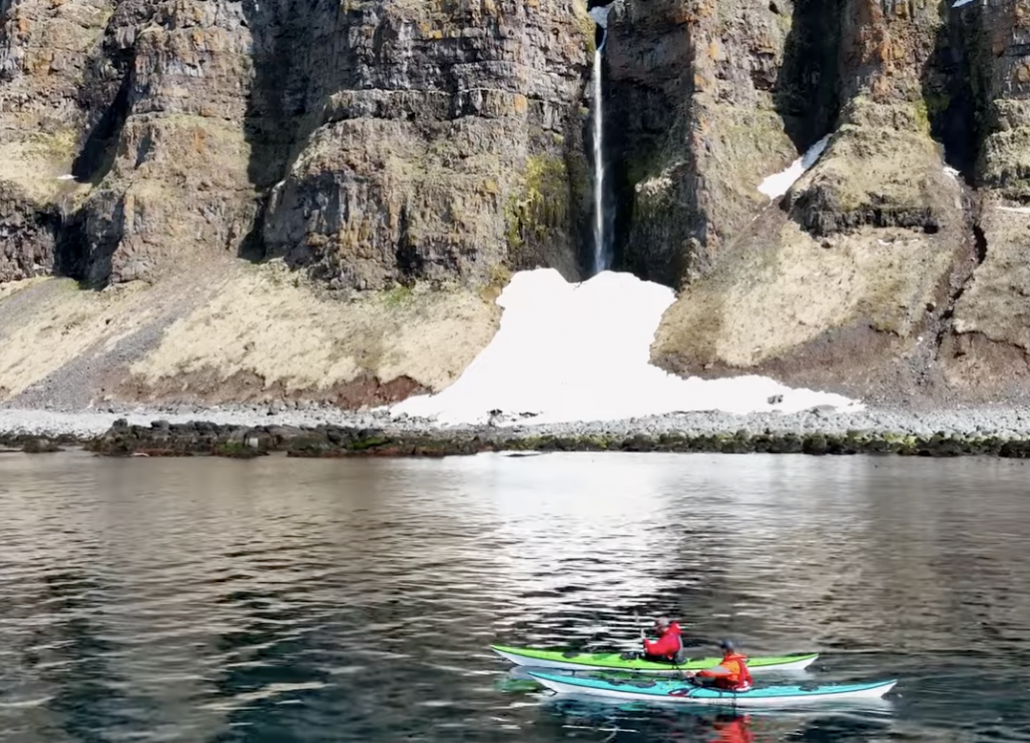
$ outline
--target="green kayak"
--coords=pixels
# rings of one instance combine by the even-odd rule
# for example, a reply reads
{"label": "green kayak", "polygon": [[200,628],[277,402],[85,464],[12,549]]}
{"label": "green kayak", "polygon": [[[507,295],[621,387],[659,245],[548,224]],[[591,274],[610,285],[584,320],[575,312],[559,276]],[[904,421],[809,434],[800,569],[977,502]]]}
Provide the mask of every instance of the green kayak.
{"label": "green kayak", "polygon": [[[652,675],[678,675],[681,671],[700,670],[717,666],[721,661],[721,657],[698,657],[690,658],[680,665],[636,658],[627,660],[619,653],[580,653],[557,650],[547,650],[501,646],[491,646],[492,650],[502,657],[518,665],[537,668],[558,669],[576,671],[624,671]],[[818,653],[748,658],[747,664],[752,673],[764,671],[789,671],[805,669],[818,658]]]}

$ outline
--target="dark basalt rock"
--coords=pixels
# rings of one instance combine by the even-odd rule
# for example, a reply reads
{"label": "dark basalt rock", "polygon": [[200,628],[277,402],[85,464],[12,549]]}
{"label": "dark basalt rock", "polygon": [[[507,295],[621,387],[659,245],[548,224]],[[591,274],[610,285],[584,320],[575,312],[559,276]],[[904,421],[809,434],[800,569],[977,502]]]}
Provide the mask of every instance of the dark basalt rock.
{"label": "dark basalt rock", "polygon": [[820,456],[889,455],[930,457],[995,456],[1006,458],[1030,458],[1030,440],[993,437],[967,437],[938,433],[927,437],[854,431],[844,434],[751,433],[742,430],[734,433],[694,435],[684,432],[640,433],[629,436],[573,435],[538,435],[508,431],[425,433],[395,433],[382,430],[322,425],[314,428],[275,426],[246,427],[199,422],[137,426],[120,419],[103,435],[84,442],[67,437],[50,440],[26,436],[0,438],[0,450],[55,451],[56,445],[84,445],[86,449],[102,456],[216,456],[246,459],[277,452],[293,458],[407,457],[465,456],[488,451],[584,452],[597,451],[746,454],[751,453],[804,454]]}

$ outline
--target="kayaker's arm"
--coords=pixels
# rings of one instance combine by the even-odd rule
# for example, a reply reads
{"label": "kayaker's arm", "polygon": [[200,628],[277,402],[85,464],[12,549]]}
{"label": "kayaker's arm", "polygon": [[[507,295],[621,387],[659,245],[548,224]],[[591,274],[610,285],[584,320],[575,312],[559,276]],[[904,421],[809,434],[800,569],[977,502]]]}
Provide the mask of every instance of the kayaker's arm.
{"label": "kayaker's arm", "polygon": [[697,675],[705,677],[709,677],[726,676],[730,674],[730,670],[718,664],[717,666],[699,671]]}
{"label": "kayaker's arm", "polygon": [[718,665],[714,667],[694,672],[688,672],[688,677],[692,677],[697,676],[710,678],[715,677],[725,676],[729,675],[730,671],[722,665]]}

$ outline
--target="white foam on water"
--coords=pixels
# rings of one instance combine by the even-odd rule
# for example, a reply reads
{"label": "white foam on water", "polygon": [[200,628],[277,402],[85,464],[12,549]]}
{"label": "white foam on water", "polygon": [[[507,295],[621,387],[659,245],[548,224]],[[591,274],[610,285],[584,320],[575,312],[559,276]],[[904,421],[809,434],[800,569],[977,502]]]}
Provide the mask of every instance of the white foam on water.
{"label": "white foam on water", "polygon": [[[569,284],[552,268],[517,272],[496,302],[504,309],[497,335],[451,386],[436,394],[410,398],[391,407],[392,414],[431,418],[444,425],[487,423],[495,409],[512,416],[531,414],[524,423],[557,423],[620,420],[678,412],[717,410],[741,414],[760,411],[795,412],[823,404],[859,412],[864,406],[840,395],[789,388],[773,380],[753,375],[711,380],[677,378],[650,364],[650,346],[663,315],[676,298],[671,288],[638,279],[631,274],[605,271],[580,284]],[[782,394],[782,401],[770,403],[769,398]]]}
{"label": "white foam on water", "polygon": [[795,182],[809,169],[815,164],[826,148],[831,135],[826,135],[809,148],[803,155],[795,160],[785,171],[766,177],[758,187],[758,191],[773,199],[783,196]]}

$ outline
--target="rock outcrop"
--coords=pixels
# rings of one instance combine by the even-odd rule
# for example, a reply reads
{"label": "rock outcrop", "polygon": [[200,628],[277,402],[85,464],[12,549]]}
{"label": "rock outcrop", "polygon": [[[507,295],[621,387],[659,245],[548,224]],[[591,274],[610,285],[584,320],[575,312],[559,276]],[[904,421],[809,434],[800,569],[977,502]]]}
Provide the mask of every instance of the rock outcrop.
{"label": "rock outcrop", "polygon": [[339,11],[297,14],[292,4],[264,5],[252,25],[266,30],[255,55],[257,118],[273,125],[254,141],[277,165],[257,178],[275,182],[263,221],[262,236],[267,254],[284,256],[291,265],[314,266],[322,279],[359,288],[380,288],[401,280],[458,278],[489,283],[501,267],[552,266],[572,280],[579,276],[580,226],[589,222],[589,178],[584,153],[580,108],[592,31],[583,3],[553,1],[528,4],[514,0],[463,2],[345,2]]}
{"label": "rock outcrop", "polygon": [[580,277],[581,228],[589,216],[589,178],[582,142],[581,109],[593,29],[583,0],[550,0],[528,6],[515,0],[469,0],[453,3],[382,0],[330,4],[217,0],[28,0],[0,5],[0,155],[0,281],[47,273],[55,267],[95,285],[141,279],[153,281],[227,252],[255,258],[279,257],[339,286],[375,289],[422,279],[489,283],[520,267],[548,264],[572,279]]}
{"label": "rock outcrop", "polygon": [[977,231],[980,264],[955,304],[953,329],[944,340],[940,353],[949,388],[961,398],[979,400],[1025,398],[1030,387],[1030,335],[1027,330],[1030,289],[1030,1],[1005,0],[965,10],[967,26],[977,32],[972,37],[969,54],[975,75],[971,82],[978,87],[980,129],[977,140],[975,181],[982,195]]}
{"label": "rock outcrop", "polygon": [[[610,432],[599,434],[556,435],[506,429],[461,429],[429,433],[322,425],[316,427],[220,425],[206,422],[174,423],[155,421],[148,426],[131,425],[124,419],[115,422],[107,432],[83,442],[87,450],[102,456],[118,457],[137,456],[214,456],[247,459],[284,451],[288,457],[317,458],[462,456],[491,451],[552,452],[606,452],[610,451],[744,454],[749,453],[778,453],[822,455],[889,454],[926,457],[989,456],[1022,459],[1030,458],[1030,442],[1019,438],[952,435],[913,436],[884,431],[854,431],[844,434],[766,432],[754,435],[742,429],[733,435],[689,433],[617,435]],[[0,447],[15,445],[32,454],[60,449],[54,442],[27,436],[5,438],[0,432]]]}
{"label": "rock outcrop", "polygon": [[[976,398],[1018,391],[1004,379],[1015,370],[1025,376],[1015,290],[999,286],[1020,272],[1018,212],[993,212],[989,218],[980,215],[1000,198],[1019,199],[1025,184],[1019,142],[1022,117],[1020,70],[1028,70],[1019,30],[1030,4],[1017,0],[981,8],[950,8],[951,3],[856,0],[816,4],[798,0],[782,54],[807,49],[808,64],[822,60],[816,79],[795,59],[778,66],[772,92],[800,153],[818,137],[828,136],[826,148],[812,167],[775,204],[746,206],[757,195],[752,184],[738,185],[739,215],[713,208],[682,214],[680,225],[699,225],[709,232],[730,224],[731,243],[701,236],[684,250],[696,272],[682,274],[687,286],[664,320],[652,351],[657,364],[681,374],[713,375],[750,370],[794,382],[898,401],[929,397],[944,401],[957,390]],[[755,153],[736,149],[740,170],[762,173]],[[798,124],[798,99],[806,92],[812,111],[807,128]],[[729,56],[745,60],[754,50],[737,45]],[[644,230],[652,229],[646,210],[634,209],[633,219],[644,218]],[[826,56],[826,32],[839,55]],[[635,244],[629,241],[627,262],[633,264]],[[712,180],[695,197],[701,205]],[[659,221],[667,231],[672,217],[666,213]],[[756,2],[749,12],[760,13],[766,4]],[[1001,253],[992,256],[993,233]],[[734,167],[722,166],[717,174],[733,173]],[[647,179],[635,187],[647,193]],[[989,358],[998,363],[986,374]]]}

